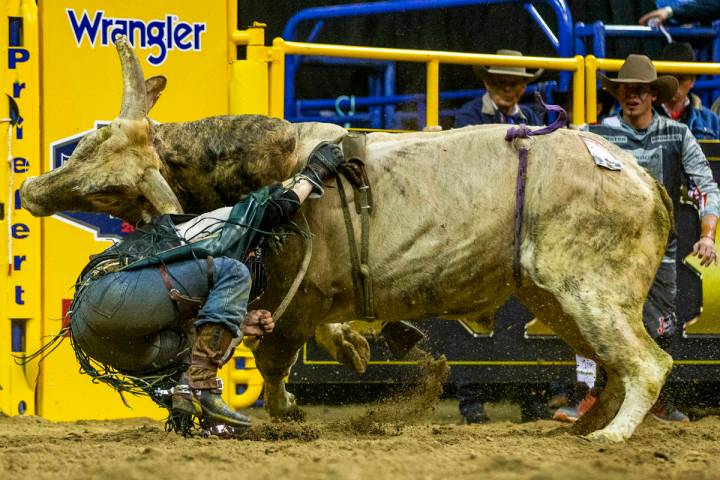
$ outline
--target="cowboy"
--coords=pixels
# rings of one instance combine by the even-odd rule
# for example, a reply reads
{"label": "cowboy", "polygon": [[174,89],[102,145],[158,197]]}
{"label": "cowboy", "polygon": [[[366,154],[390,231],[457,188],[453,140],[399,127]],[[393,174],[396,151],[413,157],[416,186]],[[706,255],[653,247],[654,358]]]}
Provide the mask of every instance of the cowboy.
{"label": "cowboy", "polygon": [[[455,118],[455,128],[480,124],[521,124],[540,126],[544,123],[539,114],[532,108],[518,103],[526,91],[527,85],[540,77],[543,72],[542,68],[530,74],[524,67],[494,67],[474,66],[473,70],[485,85],[486,92],[483,96],[469,102],[462,106]],[[483,423],[489,421],[483,402],[485,386],[474,382],[462,381],[457,383],[457,397],[459,401],[459,409],[465,424]],[[530,421],[550,417],[545,401],[537,395],[520,397],[521,410],[523,421]],[[513,50],[501,49],[496,51],[496,55],[516,56],[520,57],[523,53]],[[519,301],[513,298],[511,302],[515,303]]]}
{"label": "cowboy", "polygon": [[[543,121],[538,113],[530,107],[518,103],[525,92],[528,84],[538,79],[544,73],[542,68],[531,74],[523,67],[494,67],[474,66],[473,69],[476,74],[484,83],[487,92],[482,96],[463,105],[456,116],[455,121],[455,128],[479,124],[512,124],[543,125]],[[497,55],[516,56],[523,56],[520,51],[501,49],[496,52]]]}
{"label": "cowboy", "polygon": [[[195,217],[162,215],[92,259],[80,275],[71,309],[71,326],[73,346],[86,374],[98,373],[82,360],[88,359],[126,375],[141,378],[174,369],[182,372],[173,388],[172,413],[194,416],[211,425],[223,425],[235,428],[249,426],[250,419],[227,406],[221,396],[222,384],[217,377],[217,371],[232,355],[232,351],[244,335],[261,335],[272,331],[274,324],[271,314],[264,310],[246,312],[251,295],[251,275],[245,264],[248,252],[258,244],[258,232],[267,232],[289,219],[308,196],[318,197],[323,195],[323,182],[335,176],[344,156],[336,144],[323,142],[311,154],[304,170],[284,185],[264,187],[233,207],[226,207]],[[255,288],[252,294],[253,298],[263,293]],[[93,375],[102,381],[104,375]]]}
{"label": "cowboy", "polygon": [[[702,267],[717,263],[715,242],[717,219],[720,212],[720,195],[708,163],[697,142],[687,126],[657,113],[652,107],[659,107],[673,98],[678,88],[677,78],[670,76],[658,77],[654,66],[648,57],[641,55],[630,55],[623,64],[616,79],[600,76],[603,88],[618,100],[622,110],[618,115],[604,119],[602,124],[590,127],[590,131],[600,135],[632,154],[645,169],[667,189],[676,211],[680,201],[680,189],[683,175],[691,182],[698,197],[703,200],[699,202],[701,221],[700,238],[694,245],[692,254],[699,257]],[[673,235],[669,241],[663,258],[643,309],[644,324],[649,333],[662,348],[668,350],[678,329],[675,310],[677,283],[676,262],[677,240]],[[651,412],[658,419],[663,421],[688,422],[688,417],[674,406],[664,390]],[[578,410],[578,405],[571,405],[556,412],[555,419],[574,421],[584,412]]]}
{"label": "cowboy", "polygon": [[[690,92],[695,83],[696,76],[691,74],[673,74],[678,81],[678,88],[674,96],[668,101],[662,104],[662,108],[658,109],[658,113],[687,125],[696,139],[720,139],[720,119],[708,108],[703,106],[699,97]],[[681,42],[674,42],[667,45],[662,51],[661,61],[696,62],[695,51],[689,43]]]}

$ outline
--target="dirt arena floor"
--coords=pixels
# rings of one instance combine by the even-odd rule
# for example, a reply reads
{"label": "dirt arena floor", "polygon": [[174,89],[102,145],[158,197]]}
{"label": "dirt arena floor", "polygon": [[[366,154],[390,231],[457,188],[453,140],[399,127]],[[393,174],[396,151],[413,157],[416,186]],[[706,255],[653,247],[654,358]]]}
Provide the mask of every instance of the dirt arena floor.
{"label": "dirt arena floor", "polygon": [[424,422],[413,425],[395,423],[377,424],[372,430],[353,429],[349,419],[362,417],[366,407],[310,407],[307,422],[286,427],[269,423],[260,412],[254,413],[256,438],[249,440],[225,440],[210,438],[187,438],[164,432],[162,424],[144,419],[117,421],[82,421],[70,423],[53,423],[34,417],[0,418],[0,479],[108,479],[129,480],[154,478],[269,479],[446,479],[469,478],[506,479],[644,479],[648,478],[693,480],[720,478],[720,417],[707,417],[686,426],[668,425],[648,419],[630,441],[623,445],[596,445],[569,433],[567,428],[549,421],[521,424],[501,419],[513,411],[506,405],[495,406],[490,412],[493,422],[475,426],[457,425],[456,403],[446,400]]}
{"label": "dirt arena floor", "polygon": [[720,479],[720,416],[707,416],[688,425],[670,425],[648,418],[628,443],[617,445],[595,444],[572,434],[567,426],[550,421],[519,423],[519,409],[509,404],[490,404],[490,424],[461,426],[455,400],[437,401],[437,384],[427,384],[410,396],[400,396],[380,404],[368,405],[303,407],[308,415],[303,423],[272,423],[261,410],[249,410],[256,423],[241,439],[186,437],[164,431],[164,424],[144,419],[55,423],[36,417],[0,417],[0,479],[109,479],[128,480],[156,478],[239,479],[447,479],[470,478],[497,479],[681,479],[685,480]]}

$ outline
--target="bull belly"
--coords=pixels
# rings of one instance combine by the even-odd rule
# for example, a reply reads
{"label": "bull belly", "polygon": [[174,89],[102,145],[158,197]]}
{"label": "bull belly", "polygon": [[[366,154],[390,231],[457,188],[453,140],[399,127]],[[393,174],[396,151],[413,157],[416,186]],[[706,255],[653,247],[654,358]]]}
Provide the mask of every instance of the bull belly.
{"label": "bull belly", "polygon": [[436,263],[418,262],[407,262],[426,266],[393,278],[380,278],[374,284],[375,307],[379,317],[388,320],[417,319],[432,317],[455,319],[462,317],[480,317],[495,310],[512,292],[511,271],[503,265],[492,266],[485,262],[459,260],[455,262],[445,261],[440,257]]}

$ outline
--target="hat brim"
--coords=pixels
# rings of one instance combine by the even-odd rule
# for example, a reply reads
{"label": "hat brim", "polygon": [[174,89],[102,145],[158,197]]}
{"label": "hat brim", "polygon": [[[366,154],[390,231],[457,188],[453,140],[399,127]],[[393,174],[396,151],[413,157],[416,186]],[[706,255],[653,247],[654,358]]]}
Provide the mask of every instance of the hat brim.
{"label": "hat brim", "polygon": [[617,90],[621,84],[635,83],[642,84],[647,84],[656,88],[658,92],[654,105],[660,105],[670,100],[675,94],[679,85],[677,79],[672,76],[662,76],[651,82],[645,80],[629,78],[617,79],[609,78],[602,74],[598,73],[603,88],[610,93],[613,97],[618,98]]}
{"label": "hat brim", "polygon": [[539,69],[533,73],[524,73],[515,71],[492,68],[487,68],[477,64],[473,69],[475,73],[481,80],[485,81],[489,75],[500,75],[513,76],[526,79],[528,84],[536,80],[544,73],[544,69]]}

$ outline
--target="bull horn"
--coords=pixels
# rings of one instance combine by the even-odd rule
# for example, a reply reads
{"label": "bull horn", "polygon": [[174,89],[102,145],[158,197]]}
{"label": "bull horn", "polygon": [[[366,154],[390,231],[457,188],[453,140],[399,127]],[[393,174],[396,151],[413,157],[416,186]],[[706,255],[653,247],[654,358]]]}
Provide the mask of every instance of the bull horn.
{"label": "bull horn", "polygon": [[120,118],[131,120],[137,120],[145,118],[147,111],[147,96],[143,73],[140,64],[131,47],[127,37],[123,35],[119,35],[114,39],[117,51],[121,62],[123,81],[123,92]]}
{"label": "bull horn", "polygon": [[157,169],[153,168],[149,168],[145,172],[139,186],[140,190],[146,198],[160,214],[182,214],[183,210],[176,196],[167,182]]}

